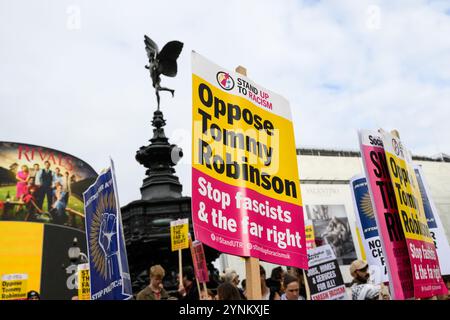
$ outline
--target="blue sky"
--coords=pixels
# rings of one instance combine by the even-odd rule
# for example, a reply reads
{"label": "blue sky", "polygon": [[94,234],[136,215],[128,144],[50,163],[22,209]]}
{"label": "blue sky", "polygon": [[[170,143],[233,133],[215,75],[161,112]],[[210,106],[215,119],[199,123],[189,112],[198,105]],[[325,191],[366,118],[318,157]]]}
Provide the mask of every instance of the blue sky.
{"label": "blue sky", "polygon": [[190,195],[191,101],[191,76],[190,51],[194,50],[228,70],[240,65],[246,66],[250,79],[286,97],[290,102],[294,119],[296,145],[309,147],[358,149],[357,128],[398,128],[406,145],[416,154],[432,156],[440,152],[450,153],[450,2],[409,0],[387,1],[275,1],[125,1],[16,1],[0,0],[0,101],[2,121],[1,140],[31,143],[59,149],[84,159],[98,171],[107,166],[109,155],[115,160],[122,205],[140,197],[139,191],[145,171],[134,159],[135,152],[151,138],[151,117],[156,104],[148,73],[144,66],[147,62],[142,35],[147,34],[161,46],[171,40],[177,39],[185,44],[179,60],[179,76],[173,79],[165,78],[163,84],[176,89],[174,100],[163,94],[162,109],[167,120],[166,133],[184,149],[185,157],[176,169],[184,188],[184,195]]}

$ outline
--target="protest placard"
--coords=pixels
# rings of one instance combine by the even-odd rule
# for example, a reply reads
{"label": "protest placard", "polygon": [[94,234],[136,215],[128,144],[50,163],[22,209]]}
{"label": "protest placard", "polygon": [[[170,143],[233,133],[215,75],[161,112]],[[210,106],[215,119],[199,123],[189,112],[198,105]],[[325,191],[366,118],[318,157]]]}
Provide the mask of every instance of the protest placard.
{"label": "protest placard", "polygon": [[197,278],[199,282],[204,283],[209,281],[209,277],[204,250],[203,245],[200,241],[196,240],[192,242],[191,251],[195,273]]}
{"label": "protest placard", "polygon": [[415,165],[414,169],[422,198],[424,210],[431,236],[433,239],[438,255],[441,272],[442,275],[450,275],[450,247],[437,209],[435,205],[428,187],[422,168],[419,166]]}
{"label": "protest placard", "polygon": [[195,239],[222,252],[242,256],[259,258],[266,261],[283,265],[307,268],[307,260],[303,212],[298,174],[292,119],[288,102],[282,97],[256,84],[243,75],[228,71],[214,64],[193,51],[192,57],[193,71],[193,152],[192,185],[192,208]]}
{"label": "protest placard", "polygon": [[382,140],[384,147],[387,165],[391,180],[391,187],[397,203],[398,211],[407,246],[413,279],[414,291],[415,298],[425,298],[440,294],[447,293],[447,289],[442,279],[439,264],[438,256],[428,226],[418,182],[413,167],[412,157],[410,152],[403,144],[399,137],[385,131],[381,131]]}
{"label": "protest placard", "polygon": [[335,255],[330,245],[325,245],[308,250],[309,264],[309,269],[305,271],[311,300],[341,300],[346,298],[346,290],[342,275]]}
{"label": "protest placard", "polygon": [[88,246],[91,300],[126,300],[132,298],[131,280],[129,270],[121,215],[113,164],[111,159],[111,167],[98,176],[97,180],[83,193],[86,216],[86,235]]}
{"label": "protest placard", "polygon": [[311,249],[315,247],[316,247],[315,241],[314,228],[312,220],[306,220],[305,225],[305,232],[306,244],[307,250]]}
{"label": "protest placard", "polygon": [[28,275],[26,274],[4,274],[1,278],[1,285],[0,300],[27,300],[27,295]]}
{"label": "protest placard", "polygon": [[391,298],[397,300],[409,299],[414,297],[412,277],[409,256],[401,223],[387,165],[382,139],[380,135],[377,131],[365,130],[359,130],[359,137],[362,159],[368,184],[369,193],[381,243],[387,267],[388,273]]}
{"label": "protest placard", "polygon": [[188,235],[189,227],[189,223],[188,219],[177,219],[179,220],[171,221],[170,223],[171,243],[171,247],[172,251],[175,251],[184,249],[189,248],[189,240]]}
{"label": "protest placard", "polygon": [[80,264],[77,266],[78,276],[78,300],[90,300],[90,288],[89,269],[89,265],[90,264],[86,263],[84,264]]}
{"label": "protest placard", "polygon": [[366,257],[365,257],[369,266],[369,271],[372,283],[377,284],[389,281],[386,263],[384,256],[380,238],[378,234],[378,228],[376,223],[375,216],[365,176],[359,175],[351,179],[350,182],[352,196],[355,209],[355,213],[358,229],[361,230],[361,241]]}

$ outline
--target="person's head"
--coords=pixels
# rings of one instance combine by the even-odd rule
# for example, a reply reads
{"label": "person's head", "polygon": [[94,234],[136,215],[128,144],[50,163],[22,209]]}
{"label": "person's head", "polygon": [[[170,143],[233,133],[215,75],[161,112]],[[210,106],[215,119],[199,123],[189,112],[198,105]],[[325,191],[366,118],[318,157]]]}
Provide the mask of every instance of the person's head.
{"label": "person's head", "polygon": [[50,162],[49,161],[45,161],[44,164],[46,169],[48,170],[50,167]]}
{"label": "person's head", "polygon": [[165,271],[162,267],[161,265],[155,265],[150,268],[150,285],[155,288],[160,287],[160,286],[165,275]]}
{"label": "person's head", "polygon": [[30,185],[30,186],[35,184],[35,178],[34,177],[30,177],[28,180],[28,185]]}
{"label": "person's head", "polygon": [[201,295],[202,299],[200,300],[216,300],[216,294],[210,289],[205,290],[207,291],[202,290]]}
{"label": "person's head", "polygon": [[266,272],[264,268],[263,268],[262,265],[259,266],[260,270],[260,275],[261,285],[261,289],[264,291],[263,289],[266,287]]}
{"label": "person's head", "polygon": [[57,190],[61,190],[62,188],[62,186],[60,182],[56,182],[55,185],[55,189]]}
{"label": "person's head", "polygon": [[245,291],[246,289],[246,279],[243,279],[241,282],[242,289]]}
{"label": "person's head", "polygon": [[289,269],[288,267],[287,274],[288,274],[294,277],[300,278],[301,272],[301,270],[297,268],[291,267]]}
{"label": "person's head", "polygon": [[38,171],[40,167],[38,163],[35,163],[33,166],[34,170],[37,171]]}
{"label": "person's head", "polygon": [[40,300],[40,297],[38,292],[33,290],[27,293],[27,300]]}
{"label": "person's head", "polygon": [[27,165],[23,165],[22,164],[21,169],[23,172],[28,172],[29,170],[28,166]]}
{"label": "person's head", "polygon": [[182,268],[183,276],[183,286],[185,287],[190,286],[193,282],[195,278],[194,271],[192,267],[190,266],[186,266]]}
{"label": "person's head", "polygon": [[60,173],[60,169],[61,168],[57,167],[55,169],[56,174],[59,175]]}
{"label": "person's head", "polygon": [[274,268],[271,273],[271,279],[278,281],[283,281],[283,278],[285,273],[281,266]]}
{"label": "person's head", "polygon": [[369,280],[370,276],[369,272],[368,271],[368,263],[362,260],[354,260],[350,266],[350,273],[353,278],[358,281],[365,283]]}
{"label": "person's head", "polygon": [[285,293],[287,300],[298,300],[299,296],[300,286],[299,279],[291,275],[286,275],[284,278],[283,284],[285,289]]}
{"label": "person's head", "polygon": [[65,171],[65,175],[68,179],[69,175],[69,172],[67,171]]}
{"label": "person's head", "polygon": [[37,189],[36,185],[33,183],[34,184],[30,184],[29,188],[28,186],[28,191],[30,195],[34,195]]}
{"label": "person's head", "polygon": [[239,276],[236,271],[232,270],[230,270],[226,272],[223,278],[224,283],[225,282],[229,282],[238,287],[239,281],[240,283]]}
{"label": "person's head", "polygon": [[236,287],[236,286],[229,282],[225,282],[218,286],[217,292],[218,300],[241,300],[241,297],[239,291]]}

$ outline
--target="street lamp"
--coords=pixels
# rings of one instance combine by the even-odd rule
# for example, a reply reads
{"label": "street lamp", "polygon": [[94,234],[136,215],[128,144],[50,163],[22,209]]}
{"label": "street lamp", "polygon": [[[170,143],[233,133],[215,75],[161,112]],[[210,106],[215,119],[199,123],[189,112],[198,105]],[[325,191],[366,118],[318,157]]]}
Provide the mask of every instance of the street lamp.
{"label": "street lamp", "polygon": [[73,264],[77,263],[80,259],[81,257],[81,263],[86,263],[88,262],[88,258],[87,255],[82,252],[81,251],[78,245],[78,241],[76,237],[73,239],[73,243],[72,247],[70,247],[68,251],[68,255],[70,260]]}

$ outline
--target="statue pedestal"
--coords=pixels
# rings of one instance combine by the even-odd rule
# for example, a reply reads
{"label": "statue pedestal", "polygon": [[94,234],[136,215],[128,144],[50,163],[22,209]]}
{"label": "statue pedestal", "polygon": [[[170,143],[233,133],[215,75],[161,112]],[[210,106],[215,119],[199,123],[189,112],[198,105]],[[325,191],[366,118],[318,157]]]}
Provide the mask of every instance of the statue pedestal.
{"label": "statue pedestal", "polygon": [[[146,177],[141,188],[141,199],[132,202],[121,208],[128,259],[133,288],[135,295],[149,283],[148,269],[153,265],[160,264],[166,271],[164,285],[166,289],[177,290],[177,280],[175,276],[178,272],[178,252],[171,252],[170,221],[180,219],[188,218],[190,222],[189,231],[194,238],[191,214],[191,197],[182,197],[182,186],[173,168],[183,155],[182,151],[178,146],[169,143],[163,128],[166,124],[161,111],[155,111],[152,123],[153,127],[153,136],[150,140],[150,145],[141,147],[136,154],[136,160],[146,168]],[[221,253],[204,245],[206,259],[212,272],[213,268],[211,262],[218,258]],[[183,266],[192,265],[190,249],[182,250],[183,256]],[[214,287],[214,281],[208,285]]]}

